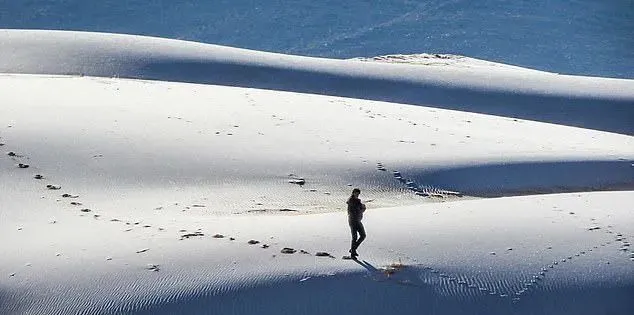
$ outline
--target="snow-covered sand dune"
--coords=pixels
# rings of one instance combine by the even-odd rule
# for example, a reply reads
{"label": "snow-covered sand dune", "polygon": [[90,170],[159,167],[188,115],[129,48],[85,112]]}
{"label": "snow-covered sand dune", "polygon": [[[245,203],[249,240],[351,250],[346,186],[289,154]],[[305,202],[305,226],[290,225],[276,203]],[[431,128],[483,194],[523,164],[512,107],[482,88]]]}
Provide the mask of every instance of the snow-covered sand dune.
{"label": "snow-covered sand dune", "polygon": [[[634,306],[634,253],[630,248],[633,230],[634,144],[631,120],[632,81],[562,76],[498,65],[454,63],[442,66],[400,65],[294,57],[193,43],[123,35],[35,31],[1,31],[0,70],[0,96],[0,314],[144,313],[153,314],[203,313],[214,314],[421,314],[628,314]],[[344,203],[352,187],[361,187],[368,209],[364,221],[370,238],[362,245],[360,262],[340,259],[350,245]],[[546,115],[534,101],[567,99]],[[584,126],[591,129],[557,125],[553,122]],[[566,194],[528,195],[549,192]]]}
{"label": "snow-covered sand dune", "polygon": [[548,122],[634,135],[634,83],[630,80],[568,76],[535,71],[519,71],[510,67],[483,67],[480,62],[472,62],[473,67],[465,67],[465,63],[436,66],[413,67],[399,64],[371,63],[359,61],[321,59],[252,51],[212,45],[148,37],[78,32],[23,30],[1,30],[0,36],[0,73],[61,74],[148,79],[224,85],[332,95],[429,106]]}

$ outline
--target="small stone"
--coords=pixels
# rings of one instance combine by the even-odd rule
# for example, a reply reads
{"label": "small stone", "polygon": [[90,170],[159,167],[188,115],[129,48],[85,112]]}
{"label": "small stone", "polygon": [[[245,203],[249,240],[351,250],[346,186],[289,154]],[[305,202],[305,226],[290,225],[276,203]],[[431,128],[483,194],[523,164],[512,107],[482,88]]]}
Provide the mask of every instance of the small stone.
{"label": "small stone", "polygon": [[17,274],[13,273],[10,273],[9,276],[11,277],[13,277]]}
{"label": "small stone", "polygon": [[70,204],[75,206],[79,206],[83,204],[79,202],[78,202],[71,202]]}
{"label": "small stone", "polygon": [[7,153],[7,155],[12,157],[16,157],[17,155],[15,152],[11,151]]}
{"label": "small stone", "polygon": [[234,237],[230,237],[229,239],[230,241],[234,241],[236,239]]}
{"label": "small stone", "polygon": [[23,168],[21,169],[29,168],[29,165],[27,164],[19,163],[18,166],[18,168]]}
{"label": "small stone", "polygon": [[159,265],[155,264],[147,264],[146,269],[152,271],[156,272],[160,271]]}
{"label": "small stone", "polygon": [[62,188],[60,187],[62,186],[49,184],[45,186],[47,187],[47,188],[51,190],[58,190]]}
{"label": "small stone", "polygon": [[260,247],[264,249],[271,247],[269,245],[265,244],[264,244]]}
{"label": "small stone", "polygon": [[149,248],[142,248],[144,249],[137,250],[136,253],[143,253],[149,251]]}
{"label": "small stone", "polygon": [[330,257],[331,255],[329,253],[325,252],[318,252],[314,255],[320,257]]}
{"label": "small stone", "polygon": [[83,212],[87,212],[85,213],[90,212],[93,210],[86,208],[84,208],[79,211]]}
{"label": "small stone", "polygon": [[211,237],[215,238],[224,238],[225,236],[221,234],[216,234]]}
{"label": "small stone", "polygon": [[255,240],[249,240],[247,243],[250,245],[254,245],[260,243],[259,241]]}
{"label": "small stone", "polygon": [[112,257],[108,256],[107,258],[106,256],[106,261],[111,261],[112,259]]}
{"label": "small stone", "polygon": [[44,179],[44,176],[39,174],[35,174],[37,175],[34,175],[34,178],[39,180],[40,179]]}

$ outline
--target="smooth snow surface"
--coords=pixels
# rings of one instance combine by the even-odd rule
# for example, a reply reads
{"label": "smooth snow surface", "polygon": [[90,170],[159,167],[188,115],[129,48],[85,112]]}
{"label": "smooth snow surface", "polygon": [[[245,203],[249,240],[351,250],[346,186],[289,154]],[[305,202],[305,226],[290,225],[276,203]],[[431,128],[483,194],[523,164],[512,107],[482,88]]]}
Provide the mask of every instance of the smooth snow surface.
{"label": "smooth snow surface", "polygon": [[[155,38],[70,32],[1,31],[0,42],[0,176],[0,314],[341,314],[628,314],[634,306],[634,253],[629,242],[634,236],[634,145],[632,117],[633,81],[563,76],[451,56],[453,61],[442,65],[420,63],[440,56],[400,56],[406,64],[375,62],[294,57]],[[341,259],[350,244],[344,203],[353,187],[359,187],[368,209],[363,220],[369,235],[358,262]],[[280,252],[285,246],[297,251],[291,254]]]}
{"label": "smooth snow surface", "polygon": [[0,72],[13,73],[78,75],[146,79],[224,85],[331,95],[420,105],[548,122],[634,135],[634,80],[595,78],[552,74],[534,71],[505,71],[498,67],[484,68],[478,66],[418,67],[397,64],[367,63],[358,61],[325,59],[291,56],[182,41],[136,36],[76,32],[19,30],[0,30]]}

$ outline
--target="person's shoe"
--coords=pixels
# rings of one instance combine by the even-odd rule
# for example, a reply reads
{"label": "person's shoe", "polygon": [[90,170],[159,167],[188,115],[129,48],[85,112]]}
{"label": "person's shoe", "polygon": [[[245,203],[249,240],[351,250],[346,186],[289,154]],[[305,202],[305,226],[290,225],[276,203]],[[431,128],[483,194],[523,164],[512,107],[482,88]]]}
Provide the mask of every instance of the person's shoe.
{"label": "person's shoe", "polygon": [[356,251],[352,250],[348,251],[350,252],[350,256],[353,258],[355,258],[359,256],[359,255]]}

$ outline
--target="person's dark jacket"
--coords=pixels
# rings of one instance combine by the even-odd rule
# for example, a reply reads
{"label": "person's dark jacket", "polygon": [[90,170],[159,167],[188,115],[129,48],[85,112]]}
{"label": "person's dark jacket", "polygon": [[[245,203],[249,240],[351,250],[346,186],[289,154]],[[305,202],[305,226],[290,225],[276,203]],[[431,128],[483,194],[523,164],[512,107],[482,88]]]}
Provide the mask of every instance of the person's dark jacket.
{"label": "person's dark jacket", "polygon": [[351,196],[348,200],[347,202],[348,206],[348,215],[349,221],[361,221],[365,208],[360,199],[353,196]]}

